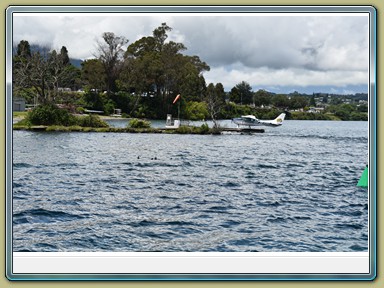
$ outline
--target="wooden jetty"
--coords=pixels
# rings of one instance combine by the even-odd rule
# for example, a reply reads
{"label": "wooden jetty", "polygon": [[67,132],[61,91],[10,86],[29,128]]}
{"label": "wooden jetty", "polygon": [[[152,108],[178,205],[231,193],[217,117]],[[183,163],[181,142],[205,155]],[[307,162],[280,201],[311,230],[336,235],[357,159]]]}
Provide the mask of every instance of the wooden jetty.
{"label": "wooden jetty", "polygon": [[246,133],[264,133],[265,131],[265,129],[255,128],[220,128],[222,132],[229,132]]}

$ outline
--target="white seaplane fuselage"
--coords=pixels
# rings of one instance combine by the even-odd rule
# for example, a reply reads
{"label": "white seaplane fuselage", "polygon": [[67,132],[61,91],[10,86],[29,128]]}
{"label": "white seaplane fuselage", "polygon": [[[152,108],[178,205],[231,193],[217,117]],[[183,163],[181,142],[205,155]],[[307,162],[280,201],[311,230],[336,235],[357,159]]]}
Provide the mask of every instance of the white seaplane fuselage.
{"label": "white seaplane fuselage", "polygon": [[241,126],[247,126],[250,128],[256,126],[267,126],[276,127],[281,126],[284,120],[286,114],[282,112],[276,119],[272,120],[262,120],[258,119],[253,115],[248,115],[242,116],[238,118],[233,118],[232,121],[240,127]]}

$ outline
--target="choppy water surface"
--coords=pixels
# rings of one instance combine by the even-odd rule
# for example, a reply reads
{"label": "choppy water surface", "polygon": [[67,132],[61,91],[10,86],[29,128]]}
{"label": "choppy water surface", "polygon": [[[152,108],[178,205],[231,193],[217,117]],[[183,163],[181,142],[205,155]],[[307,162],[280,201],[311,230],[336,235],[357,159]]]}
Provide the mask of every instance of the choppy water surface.
{"label": "choppy water surface", "polygon": [[355,187],[367,161],[368,137],[368,122],[286,121],[282,127],[266,129],[265,134],[247,135],[232,134],[215,136],[209,135],[185,135],[97,133],[50,133],[13,131],[13,237],[14,251],[245,251],[277,252],[282,251],[303,252],[368,251],[368,203],[367,190]]}

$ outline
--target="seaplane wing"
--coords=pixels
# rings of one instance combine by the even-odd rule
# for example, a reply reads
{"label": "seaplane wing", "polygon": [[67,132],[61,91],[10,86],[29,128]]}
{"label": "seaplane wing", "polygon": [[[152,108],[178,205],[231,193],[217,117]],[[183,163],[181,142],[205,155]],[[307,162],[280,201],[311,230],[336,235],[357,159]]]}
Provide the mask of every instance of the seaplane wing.
{"label": "seaplane wing", "polygon": [[270,126],[274,127],[281,126],[284,120],[286,114],[282,112],[276,119],[272,120],[260,120],[255,117],[256,116],[251,115],[241,116],[242,117],[232,119],[233,122],[239,126],[248,126],[249,128],[255,126]]}

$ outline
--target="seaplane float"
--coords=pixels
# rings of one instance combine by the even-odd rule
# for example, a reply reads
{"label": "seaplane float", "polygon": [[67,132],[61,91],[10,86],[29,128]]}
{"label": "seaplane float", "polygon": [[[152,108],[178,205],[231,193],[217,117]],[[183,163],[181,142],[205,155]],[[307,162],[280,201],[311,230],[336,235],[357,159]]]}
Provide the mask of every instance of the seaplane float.
{"label": "seaplane float", "polygon": [[287,113],[281,113],[278,117],[272,120],[262,120],[258,119],[253,115],[248,115],[242,116],[238,118],[233,118],[232,120],[238,127],[239,128],[242,126],[249,127],[247,128],[251,129],[251,127],[260,126],[265,126],[276,127],[281,126],[285,118],[286,114]]}

